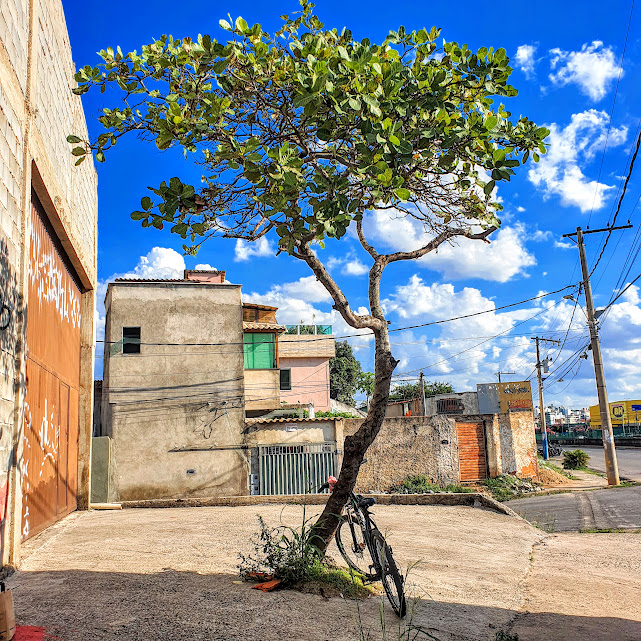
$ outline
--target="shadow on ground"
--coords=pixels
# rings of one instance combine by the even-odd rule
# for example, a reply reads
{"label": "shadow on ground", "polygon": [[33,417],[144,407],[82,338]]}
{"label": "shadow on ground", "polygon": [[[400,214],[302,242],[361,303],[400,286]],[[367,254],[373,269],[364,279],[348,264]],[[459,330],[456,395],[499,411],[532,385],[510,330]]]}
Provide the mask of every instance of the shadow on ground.
{"label": "shadow on ground", "polygon": [[[381,639],[380,599],[372,598],[358,604],[337,598],[328,599],[286,590],[266,594],[251,589],[250,584],[234,584],[238,577],[228,574],[204,574],[169,570],[151,574],[78,571],[17,572],[12,578],[18,625],[43,626],[49,635],[60,641],[103,641],[110,640],[145,641],[256,640],[347,641],[363,639]],[[512,610],[422,599],[416,601],[406,623],[400,624],[385,601],[383,608],[388,641],[415,637],[400,636],[406,625],[419,627],[441,641],[493,641],[499,629],[519,634],[519,641],[640,641],[641,622],[619,618],[571,616],[552,613],[520,613]],[[359,633],[359,616],[364,636]]]}

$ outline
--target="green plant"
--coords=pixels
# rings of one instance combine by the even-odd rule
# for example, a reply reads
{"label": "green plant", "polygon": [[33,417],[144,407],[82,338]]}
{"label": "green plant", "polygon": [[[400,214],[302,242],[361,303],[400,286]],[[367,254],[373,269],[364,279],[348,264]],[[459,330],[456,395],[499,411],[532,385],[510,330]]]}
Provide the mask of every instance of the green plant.
{"label": "green plant", "polygon": [[566,469],[580,469],[586,467],[590,457],[587,453],[580,449],[569,451],[565,451],[563,457],[563,467]]}
{"label": "green plant", "polygon": [[[390,401],[397,401],[412,400],[421,396],[419,383],[401,383],[395,387],[390,393],[389,398]],[[425,396],[427,398],[442,394],[454,393],[454,389],[450,383],[437,381],[431,382],[426,380],[424,383]]]}
{"label": "green plant", "polygon": [[453,493],[471,493],[473,489],[457,484],[449,484],[444,486],[433,482],[426,476],[422,474],[410,475],[400,483],[392,488],[391,491],[396,493],[407,494],[434,493],[442,492]]}
{"label": "green plant", "polygon": [[535,483],[525,479],[521,479],[515,476],[507,474],[504,474],[497,477],[484,479],[481,484],[488,488],[494,498],[499,501],[506,501],[517,498],[520,498],[526,494],[537,491],[538,487]]}
{"label": "green plant", "polygon": [[258,515],[259,531],[251,539],[253,551],[247,555],[239,553],[239,574],[244,580],[252,579],[254,573],[265,573],[281,580],[283,587],[293,587],[304,591],[337,594],[352,598],[361,598],[368,595],[372,592],[364,583],[362,575],[336,567],[329,558],[324,557],[316,543],[318,538],[313,532],[303,510],[303,520],[300,527],[281,526],[275,527],[268,526],[262,517]]}
{"label": "green plant", "polygon": [[352,414],[348,412],[343,412],[327,411],[325,412],[315,412],[315,417],[318,418],[359,418],[359,416]]}
{"label": "green plant", "polygon": [[519,637],[518,634],[512,634],[503,630],[499,630],[496,634],[495,641],[519,641]]}

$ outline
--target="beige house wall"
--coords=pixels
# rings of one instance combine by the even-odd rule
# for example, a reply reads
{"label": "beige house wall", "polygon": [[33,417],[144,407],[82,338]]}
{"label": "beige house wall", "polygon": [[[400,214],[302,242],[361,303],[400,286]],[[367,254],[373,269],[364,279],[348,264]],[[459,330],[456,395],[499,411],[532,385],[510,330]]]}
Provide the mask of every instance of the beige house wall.
{"label": "beige house wall", "polygon": [[[117,282],[109,285],[106,298],[107,313],[102,413],[103,432],[113,439],[112,453],[115,493],[118,500],[244,495],[248,493],[249,453],[244,445],[243,348],[240,286],[190,282],[184,283]],[[122,327],[141,327],[141,354],[124,354],[117,347],[110,352],[109,345],[122,340]]]}
{"label": "beige house wall", "polygon": [[0,288],[3,303],[11,310],[10,324],[0,334],[0,502],[3,521],[2,566],[19,564],[22,497],[20,466],[22,454],[25,381],[25,352],[28,263],[31,224],[30,217],[31,188],[35,190],[60,241],[82,284],[81,366],[78,505],[87,507],[89,495],[93,374],[93,312],[95,304],[97,232],[97,180],[91,157],[76,168],[65,136],[73,133],[84,139],[88,136],[80,98],[72,94],[74,67],[61,0],[3,0],[0,4]]}

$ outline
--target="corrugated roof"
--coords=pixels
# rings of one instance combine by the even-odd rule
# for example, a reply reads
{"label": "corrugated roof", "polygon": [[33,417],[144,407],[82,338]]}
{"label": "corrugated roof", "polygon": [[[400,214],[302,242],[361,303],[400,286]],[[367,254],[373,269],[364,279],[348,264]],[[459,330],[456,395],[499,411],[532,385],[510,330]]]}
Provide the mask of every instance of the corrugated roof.
{"label": "corrugated roof", "polygon": [[335,420],[333,417],[328,417],[324,418],[289,418],[273,419],[249,418],[244,420],[246,424],[250,425],[258,423],[262,424],[279,423],[288,423],[292,424],[304,422],[306,423],[321,422],[325,422]]}
{"label": "corrugated roof", "polygon": [[262,331],[270,331],[285,332],[287,328],[285,327],[287,326],[274,323],[248,322],[244,321],[243,324],[243,330]]}

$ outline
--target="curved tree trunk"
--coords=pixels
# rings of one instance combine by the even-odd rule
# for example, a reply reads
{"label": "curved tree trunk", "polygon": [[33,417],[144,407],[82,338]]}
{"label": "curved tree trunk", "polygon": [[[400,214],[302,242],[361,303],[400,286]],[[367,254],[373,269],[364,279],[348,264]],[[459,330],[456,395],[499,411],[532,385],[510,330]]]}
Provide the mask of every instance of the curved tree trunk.
{"label": "curved tree trunk", "polygon": [[339,523],[340,515],[349,498],[349,494],[355,486],[359,470],[367,450],[379,432],[385,416],[392,374],[397,364],[391,353],[386,330],[383,337],[379,332],[375,334],[376,347],[374,388],[367,416],[355,434],[345,438],[343,460],[337,483],[322,513],[313,527],[313,533],[317,538],[315,543],[321,551],[325,552]]}

